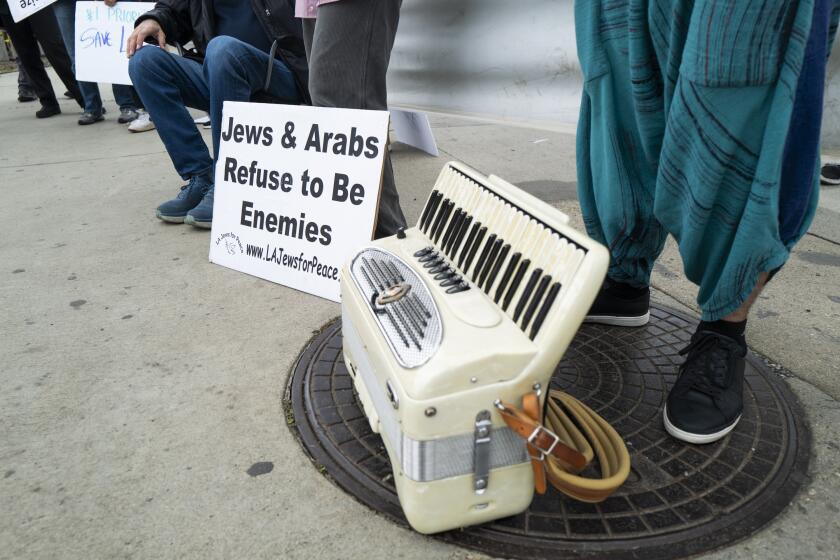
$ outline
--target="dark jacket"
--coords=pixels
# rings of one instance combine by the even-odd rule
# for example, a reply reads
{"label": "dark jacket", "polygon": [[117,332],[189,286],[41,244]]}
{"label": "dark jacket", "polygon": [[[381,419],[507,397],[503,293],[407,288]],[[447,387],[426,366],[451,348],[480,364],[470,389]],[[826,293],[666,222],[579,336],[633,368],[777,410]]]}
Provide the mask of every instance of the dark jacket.
{"label": "dark jacket", "polygon": [[[311,102],[308,90],[308,68],[302,35],[301,20],[294,18],[295,0],[250,0],[253,9],[269,38],[276,43],[276,54],[294,74],[301,95],[307,104]],[[203,58],[209,41],[215,36],[215,20],[212,0],[161,0],[156,3],[155,8],[144,14],[135,22],[135,26],[147,19],[155,19],[161,26],[168,41],[183,45],[190,41],[194,44],[199,56]]]}

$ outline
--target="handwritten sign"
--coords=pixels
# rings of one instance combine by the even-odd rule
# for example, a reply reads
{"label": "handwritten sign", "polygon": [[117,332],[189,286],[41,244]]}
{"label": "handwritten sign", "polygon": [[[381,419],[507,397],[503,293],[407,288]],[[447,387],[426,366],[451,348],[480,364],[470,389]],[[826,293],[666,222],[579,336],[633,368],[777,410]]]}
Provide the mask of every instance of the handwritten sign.
{"label": "handwritten sign", "polygon": [[118,2],[114,7],[108,7],[103,2],[81,1],[76,3],[75,36],[76,76],[78,80],[122,84],[132,84],[129,77],[125,43],[134,28],[134,23],[138,17],[154,7],[154,2]]}
{"label": "handwritten sign", "polygon": [[14,21],[18,22],[41,10],[55,2],[57,0],[7,0],[8,7]]}
{"label": "handwritten sign", "polygon": [[214,210],[209,258],[212,262],[335,301],[340,301],[339,271],[342,265],[372,238],[376,219],[389,116],[388,112],[297,106],[224,102],[221,141],[215,172]]}

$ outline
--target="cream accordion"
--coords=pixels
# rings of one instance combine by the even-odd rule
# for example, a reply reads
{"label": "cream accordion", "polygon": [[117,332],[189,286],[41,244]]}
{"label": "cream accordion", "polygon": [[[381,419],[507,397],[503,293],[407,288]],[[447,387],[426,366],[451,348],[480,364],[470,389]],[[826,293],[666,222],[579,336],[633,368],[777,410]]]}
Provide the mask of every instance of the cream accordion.
{"label": "cream accordion", "polygon": [[345,360],[372,429],[381,435],[392,464],[398,496],[408,521],[418,532],[431,533],[472,525],[525,511],[533,498],[534,481],[525,441],[507,427],[493,405],[495,401],[518,402],[524,393],[547,387],[550,377],[583,320],[603,281],[609,258],[605,248],[569,226],[567,215],[495,176],[486,177],[465,165],[450,162],[442,170],[416,226],[375,242],[355,255],[342,271],[342,321]]}

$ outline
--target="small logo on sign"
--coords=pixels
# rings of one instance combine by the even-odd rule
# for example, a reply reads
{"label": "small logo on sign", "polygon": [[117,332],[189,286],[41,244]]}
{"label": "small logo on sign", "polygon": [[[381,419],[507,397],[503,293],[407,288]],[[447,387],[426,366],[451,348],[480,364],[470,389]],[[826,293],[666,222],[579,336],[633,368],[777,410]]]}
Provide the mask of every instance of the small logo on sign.
{"label": "small logo on sign", "polygon": [[231,232],[220,235],[215,242],[217,246],[223,246],[228,254],[232,255],[241,254],[244,252],[242,244],[238,236],[232,232]]}

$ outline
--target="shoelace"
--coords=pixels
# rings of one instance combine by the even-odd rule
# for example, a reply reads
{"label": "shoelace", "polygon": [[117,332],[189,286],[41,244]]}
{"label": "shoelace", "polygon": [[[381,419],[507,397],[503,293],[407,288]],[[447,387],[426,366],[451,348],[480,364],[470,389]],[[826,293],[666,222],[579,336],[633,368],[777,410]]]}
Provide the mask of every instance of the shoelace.
{"label": "shoelace", "polygon": [[710,332],[703,332],[691,341],[689,345],[680,351],[679,355],[687,355],[680,377],[677,383],[684,393],[692,389],[705,394],[713,398],[721,394],[728,386],[728,381],[729,364],[733,356],[741,352],[739,345],[734,341],[716,333]]}
{"label": "shoelace", "polygon": [[[194,177],[189,180],[188,184],[182,186],[178,195],[177,196],[178,199],[184,199],[191,194],[193,188],[197,182],[197,178]],[[202,191],[202,196],[208,191],[205,188],[203,193]]]}

